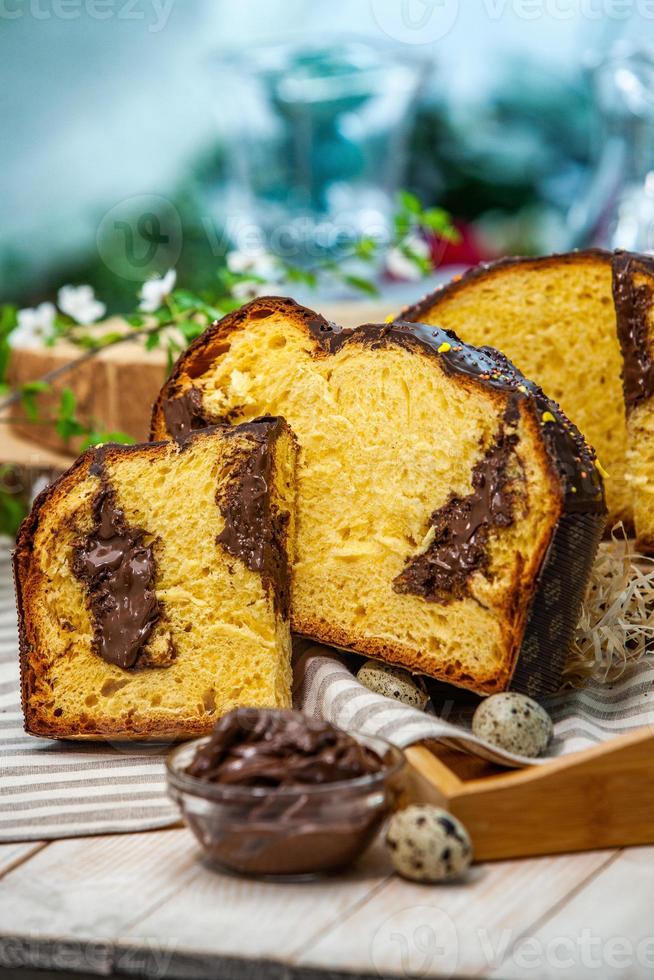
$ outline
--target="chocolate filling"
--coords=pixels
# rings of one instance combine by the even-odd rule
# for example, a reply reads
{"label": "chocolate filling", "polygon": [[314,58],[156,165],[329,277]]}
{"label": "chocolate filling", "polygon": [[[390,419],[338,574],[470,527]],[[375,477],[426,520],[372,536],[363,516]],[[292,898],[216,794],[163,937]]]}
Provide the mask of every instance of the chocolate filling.
{"label": "chocolate filling", "polygon": [[266,588],[272,591],[276,608],[284,618],[288,618],[290,602],[290,574],[286,549],[287,528],[290,515],[277,509],[271,501],[273,458],[274,445],[283,424],[280,419],[262,418],[225,431],[225,435],[248,435],[252,447],[240,453],[233,478],[225,491],[219,491],[217,502],[226,525],[216,540],[229,554],[242,560],[249,569],[260,574]]}
{"label": "chocolate filling", "polygon": [[635,285],[634,276],[640,269],[650,277],[654,276],[654,262],[647,262],[643,257],[624,252],[616,252],[613,258],[613,294],[616,311],[616,323],[623,360],[623,390],[626,409],[629,413],[640,403],[654,395],[654,364],[650,351],[648,332],[648,319],[654,299],[652,288],[645,284]]}
{"label": "chocolate filling", "polygon": [[518,437],[517,432],[506,433],[505,424],[514,424],[517,420],[515,404],[509,404],[499,436],[472,470],[472,492],[464,497],[452,496],[447,504],[433,512],[429,524],[434,530],[434,538],[424,553],[407,559],[404,570],[394,581],[394,591],[401,593],[417,594],[429,601],[444,603],[466,596],[470,575],[488,568],[488,540],[492,529],[508,527],[513,523],[516,492],[513,478],[509,471]]}
{"label": "chocolate filling", "polygon": [[380,758],[345,732],[322,720],[306,716],[299,712],[241,708],[230,712],[218,722],[209,741],[198,750],[186,771],[189,775],[209,782],[229,785],[283,788],[327,783],[356,778],[383,770],[383,763]]}
{"label": "chocolate filling", "polygon": [[94,624],[94,650],[107,662],[127,670],[135,665],[162,613],[154,591],[155,563],[152,547],[143,544],[145,530],[128,526],[122,510],[117,507],[114,490],[104,480],[93,506],[94,529],[73,551],[73,572],[88,588]]}
{"label": "chocolate filling", "polygon": [[174,441],[182,445],[192,432],[206,427],[212,424],[211,420],[202,408],[202,394],[200,390],[194,387],[190,387],[177,397],[164,399],[162,407],[167,430]]}

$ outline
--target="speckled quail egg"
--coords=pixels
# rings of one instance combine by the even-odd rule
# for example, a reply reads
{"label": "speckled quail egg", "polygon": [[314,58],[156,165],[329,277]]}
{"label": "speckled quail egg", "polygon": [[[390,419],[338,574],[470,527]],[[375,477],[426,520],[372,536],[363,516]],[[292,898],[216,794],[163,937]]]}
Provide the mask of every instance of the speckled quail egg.
{"label": "speckled quail egg", "polygon": [[455,816],[440,808],[430,805],[413,805],[397,812],[390,819],[386,836],[386,843],[393,866],[400,875],[413,881],[437,883],[459,878],[468,868],[472,860],[473,852],[469,836],[464,826]]}
{"label": "speckled quail egg", "polygon": [[359,682],[372,691],[418,709],[423,709],[428,702],[428,696],[413,679],[410,673],[402,669],[373,660],[368,660],[359,670],[356,675]]}
{"label": "speckled quail egg", "polygon": [[543,707],[527,696],[513,692],[505,692],[490,696],[479,704],[472,719],[472,730],[473,734],[507,751],[528,757],[537,757],[544,752],[551,738],[553,729],[552,720]]}

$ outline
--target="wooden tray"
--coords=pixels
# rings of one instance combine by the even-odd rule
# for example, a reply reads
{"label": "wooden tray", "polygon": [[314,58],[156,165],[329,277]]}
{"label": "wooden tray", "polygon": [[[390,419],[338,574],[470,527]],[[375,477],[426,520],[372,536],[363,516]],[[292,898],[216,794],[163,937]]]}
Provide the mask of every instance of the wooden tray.
{"label": "wooden tray", "polygon": [[412,801],[436,803],[460,818],[470,833],[477,860],[494,860],[650,843],[654,842],[654,729],[645,727],[588,749],[553,760],[549,764],[507,771],[475,757],[437,746],[416,745],[406,749],[411,766],[408,791]]}

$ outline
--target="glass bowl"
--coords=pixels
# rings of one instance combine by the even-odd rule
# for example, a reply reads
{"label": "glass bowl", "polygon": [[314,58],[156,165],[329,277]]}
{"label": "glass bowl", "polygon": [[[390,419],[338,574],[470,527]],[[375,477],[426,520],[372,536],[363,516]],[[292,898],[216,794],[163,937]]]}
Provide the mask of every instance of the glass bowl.
{"label": "glass bowl", "polygon": [[280,879],[312,877],[344,868],[361,856],[373,840],[385,818],[395,807],[400,790],[399,774],[405,763],[404,753],[383,738],[350,732],[355,739],[370,749],[383,760],[384,766],[379,772],[347,780],[285,788],[248,787],[206,782],[185,772],[196,752],[209,738],[203,738],[178,746],[167,757],[168,790],[209,859],[222,869],[241,874]]}

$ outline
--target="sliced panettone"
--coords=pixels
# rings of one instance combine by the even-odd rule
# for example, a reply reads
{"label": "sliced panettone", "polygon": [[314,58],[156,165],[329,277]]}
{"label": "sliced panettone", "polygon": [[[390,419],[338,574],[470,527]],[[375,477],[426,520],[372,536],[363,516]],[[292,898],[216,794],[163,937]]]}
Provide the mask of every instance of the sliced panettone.
{"label": "sliced panettone", "polygon": [[135,446],[109,445],[85,452],[70,470],[39,496],[19,533],[14,559],[19,620],[23,707],[27,732],[54,737],[143,738],[181,738],[210,732],[218,716],[236,706],[290,706],[289,553],[293,541],[296,442],[284,420],[268,418],[233,428],[204,430],[181,445],[168,442]]}
{"label": "sliced panettone", "polygon": [[646,552],[654,552],[654,258],[618,251],[613,260],[613,284],[618,333],[623,359],[623,388],[627,419],[628,446],[626,464],[626,474],[631,486],[637,547]]}
{"label": "sliced panettone", "polygon": [[464,346],[453,333],[413,324],[371,325],[344,331],[290,300],[262,297],[210,327],[181,358],[154,408],[152,436],[182,440],[205,424],[243,422],[268,410],[285,416],[299,440],[297,550],[293,571],[292,626],[297,632],[481,692],[499,691],[511,686],[538,694],[557,686],[605,514],[602,489],[592,454],[577,431],[538,389],[524,379],[500,353]]}
{"label": "sliced panettone", "polygon": [[[616,325],[616,314],[612,294],[613,282],[625,263],[621,253],[591,250],[533,258],[511,258],[475,268],[402,312],[401,319],[432,324],[457,331],[467,343],[498,347],[529,377],[534,379],[560,406],[585,435],[610,477],[605,483],[610,526],[621,519],[630,529],[634,523],[634,511],[642,517],[650,504],[643,500],[642,471],[636,476],[639,459],[651,460],[654,454],[651,436],[634,422],[631,426],[630,458],[628,462],[627,427],[622,388],[623,360]],[[643,257],[631,256],[642,277],[653,282]],[[636,530],[642,541],[652,535],[642,527]]]}

